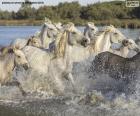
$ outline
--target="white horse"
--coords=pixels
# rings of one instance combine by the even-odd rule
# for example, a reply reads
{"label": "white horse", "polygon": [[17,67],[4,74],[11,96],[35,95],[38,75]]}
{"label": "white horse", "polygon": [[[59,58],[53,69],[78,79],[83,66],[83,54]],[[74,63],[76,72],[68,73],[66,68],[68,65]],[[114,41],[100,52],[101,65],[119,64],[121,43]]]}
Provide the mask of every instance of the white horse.
{"label": "white horse", "polygon": [[92,41],[95,37],[95,35],[98,31],[98,28],[95,26],[93,22],[88,22],[85,29],[84,30],[84,34],[86,37],[91,39]]}
{"label": "white horse", "polygon": [[133,51],[139,52],[140,51],[139,46],[134,42],[135,41],[131,39],[127,39],[122,41],[122,46],[118,49],[112,50],[112,49],[109,51],[120,56],[124,57],[124,58],[128,57],[128,54],[130,50],[135,50]]}
{"label": "white horse", "polygon": [[55,25],[50,22],[45,22],[42,27],[41,31],[39,35],[39,37],[41,41],[43,48],[48,49],[49,49],[49,44],[53,42],[53,40],[54,42],[57,36],[58,32],[58,31],[56,27],[54,26]]}
{"label": "white horse", "polygon": [[19,39],[21,38],[16,39],[10,43],[10,46],[19,46],[20,49],[24,48],[26,46],[32,46],[40,48],[42,48],[42,46],[41,42],[39,38],[35,36],[32,36],[27,39]]}
{"label": "white horse", "polygon": [[15,86],[19,87],[19,88],[23,95],[25,95],[25,91],[23,89],[20,83],[19,83],[17,79],[15,79],[12,77],[13,75],[12,73],[16,66],[20,66],[20,65],[24,67],[24,69],[26,69],[27,70],[29,66],[28,62],[23,52],[20,50],[16,48],[5,48],[7,47],[3,48],[3,52],[2,50],[3,54],[0,57],[0,84],[3,85]]}
{"label": "white horse", "polygon": [[[126,39],[126,37],[118,30],[113,26],[108,26],[102,31],[97,33],[92,41],[90,41],[90,43],[86,48],[82,47],[78,47],[74,46],[72,51],[73,55],[72,54],[71,58],[74,62],[78,62],[86,59],[90,56],[92,55],[96,55],[102,52],[109,51],[110,51],[110,50],[112,43],[121,43],[122,45],[122,41]],[[78,50],[75,50],[76,49]]]}
{"label": "white horse", "polygon": [[37,71],[41,73],[46,73],[51,77],[49,78],[54,78],[53,80],[55,81],[57,88],[60,92],[63,92],[65,87],[62,80],[66,78],[62,78],[65,77],[67,77],[68,81],[69,79],[71,83],[74,84],[74,80],[71,74],[72,69],[72,65],[73,63],[70,57],[73,55],[72,50],[73,47],[76,46],[82,46],[87,44],[88,40],[86,40],[86,39],[80,31],[76,29],[73,23],[69,23],[67,26],[67,28],[63,33],[57,45],[56,51],[53,53],[49,53],[41,49],[36,48],[34,47],[28,46],[24,48],[24,51],[26,55],[32,69]]}

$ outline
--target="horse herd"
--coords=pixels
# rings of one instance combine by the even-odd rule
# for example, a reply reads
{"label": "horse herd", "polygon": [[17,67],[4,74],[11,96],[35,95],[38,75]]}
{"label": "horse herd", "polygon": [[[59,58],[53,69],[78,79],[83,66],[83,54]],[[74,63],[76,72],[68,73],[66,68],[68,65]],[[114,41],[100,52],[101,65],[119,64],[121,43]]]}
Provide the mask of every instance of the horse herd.
{"label": "horse herd", "polygon": [[[44,74],[50,75],[50,77],[54,80],[57,87],[60,93],[64,92],[65,87],[62,80],[67,79],[74,87],[75,83],[72,73],[73,63],[82,61],[86,59],[92,55],[95,55],[94,65],[92,67],[96,73],[101,73],[108,72],[113,78],[117,77],[121,78],[119,74],[123,75],[129,71],[132,72],[140,69],[139,64],[139,53],[131,58],[127,58],[130,50],[135,50],[133,51],[139,52],[139,46],[135,42],[135,41],[126,37],[117,29],[113,25],[103,27],[100,31],[92,22],[87,23],[86,27],[83,33],[76,28],[74,24],[70,22],[70,23],[63,25],[61,23],[55,24],[50,21],[51,20],[46,20],[42,27],[41,31],[36,33],[32,36],[27,39],[17,39],[11,42],[9,46],[0,48],[0,81],[1,85],[11,85],[18,86],[24,96],[26,92],[23,89],[17,78],[13,77],[13,72],[15,69],[15,67],[23,66],[25,70],[31,69],[39,73]],[[113,49],[112,46],[114,44],[120,44],[120,47],[117,49]]]}

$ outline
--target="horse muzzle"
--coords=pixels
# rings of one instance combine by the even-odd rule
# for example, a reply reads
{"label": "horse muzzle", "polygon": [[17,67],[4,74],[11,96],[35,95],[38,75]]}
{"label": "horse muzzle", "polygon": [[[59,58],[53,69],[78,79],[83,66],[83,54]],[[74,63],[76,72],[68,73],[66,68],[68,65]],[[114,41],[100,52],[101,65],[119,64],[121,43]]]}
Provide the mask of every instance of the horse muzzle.
{"label": "horse muzzle", "polygon": [[140,48],[135,48],[135,50],[138,54],[140,52]]}
{"label": "horse muzzle", "polygon": [[82,46],[87,47],[89,44],[88,40],[86,39],[82,41],[81,44]]}
{"label": "horse muzzle", "polygon": [[29,68],[29,66],[26,62],[26,64],[23,64],[23,68],[26,70],[30,69]]}

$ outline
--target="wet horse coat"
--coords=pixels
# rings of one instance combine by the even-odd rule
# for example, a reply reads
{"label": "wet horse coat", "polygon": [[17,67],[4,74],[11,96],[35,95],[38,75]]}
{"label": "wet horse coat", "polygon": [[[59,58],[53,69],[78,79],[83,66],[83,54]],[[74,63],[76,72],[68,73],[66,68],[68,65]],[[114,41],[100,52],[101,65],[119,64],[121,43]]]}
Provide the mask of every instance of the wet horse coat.
{"label": "wet horse coat", "polygon": [[99,74],[100,73],[105,73],[109,74],[112,78],[124,78],[128,79],[128,75],[130,77],[137,77],[137,73],[140,69],[139,63],[140,61],[140,53],[139,53],[131,58],[124,58],[115,54],[108,52],[104,52],[99,54],[95,57],[95,59],[92,63],[91,70],[94,71],[94,72]]}
{"label": "wet horse coat", "polygon": [[13,79],[12,75],[14,68],[18,65],[22,65],[26,70],[28,67],[28,63],[25,57],[25,56],[21,50],[14,49],[10,48],[7,48],[7,52],[6,50],[5,53],[0,56],[0,84],[3,85],[18,86],[23,95],[25,94],[24,89],[23,91],[21,84],[16,80],[18,79]]}

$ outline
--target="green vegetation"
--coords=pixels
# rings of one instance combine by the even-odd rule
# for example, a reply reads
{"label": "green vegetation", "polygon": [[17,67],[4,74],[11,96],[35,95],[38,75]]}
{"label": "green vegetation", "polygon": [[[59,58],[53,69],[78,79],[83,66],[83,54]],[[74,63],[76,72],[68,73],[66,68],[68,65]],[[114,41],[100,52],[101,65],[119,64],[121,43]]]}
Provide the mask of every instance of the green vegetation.
{"label": "green vegetation", "polygon": [[105,25],[112,24],[119,27],[130,28],[140,28],[140,7],[134,8],[129,8],[125,6],[125,2],[120,1],[116,1],[99,3],[92,4],[85,6],[81,6],[78,2],[74,2],[68,3],[69,2],[61,3],[60,3],[56,6],[43,6],[38,9],[33,8],[29,1],[28,0],[24,0],[29,4],[22,4],[20,9],[16,12],[12,12],[4,11],[0,10],[0,25],[12,25],[10,24],[17,25],[40,25],[44,19],[44,17],[47,17],[56,22],[60,21],[64,23],[71,21],[78,25],[84,25],[86,22],[91,21],[95,22],[95,24],[100,25]]}

